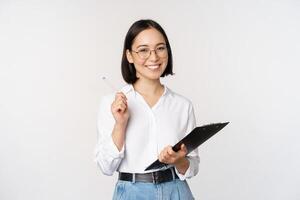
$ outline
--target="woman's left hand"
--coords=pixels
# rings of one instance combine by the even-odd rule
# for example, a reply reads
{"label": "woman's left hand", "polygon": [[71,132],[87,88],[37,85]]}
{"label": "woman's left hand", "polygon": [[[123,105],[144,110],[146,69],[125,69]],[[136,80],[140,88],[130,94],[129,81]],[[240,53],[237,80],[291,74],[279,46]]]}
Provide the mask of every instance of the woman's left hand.
{"label": "woman's left hand", "polygon": [[159,157],[159,161],[163,163],[177,165],[179,161],[180,163],[184,157],[185,158],[186,154],[187,156],[187,149],[185,145],[183,144],[182,143],[181,148],[178,152],[173,151],[172,146],[166,146],[160,153]]}

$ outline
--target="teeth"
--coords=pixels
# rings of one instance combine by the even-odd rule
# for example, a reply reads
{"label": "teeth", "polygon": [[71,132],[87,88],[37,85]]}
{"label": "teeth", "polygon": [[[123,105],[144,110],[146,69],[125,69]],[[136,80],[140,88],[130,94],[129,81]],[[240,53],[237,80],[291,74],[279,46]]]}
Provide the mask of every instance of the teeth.
{"label": "teeth", "polygon": [[160,66],[158,65],[148,65],[147,67],[151,69],[156,69]]}

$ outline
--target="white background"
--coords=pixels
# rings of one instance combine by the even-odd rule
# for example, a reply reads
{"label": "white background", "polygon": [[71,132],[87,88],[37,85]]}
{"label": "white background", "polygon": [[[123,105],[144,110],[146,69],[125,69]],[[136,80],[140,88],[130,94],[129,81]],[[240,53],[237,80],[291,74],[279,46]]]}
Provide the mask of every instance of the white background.
{"label": "white background", "polygon": [[296,0],[254,0],[242,1],[236,0],[146,1],[47,0],[43,1],[33,0],[0,0],[0,200],[87,200],[111,199],[116,177],[103,176],[93,160],[96,141],[96,119],[99,100],[103,95],[113,91],[102,82],[98,75],[106,75],[118,88],[123,85],[120,69],[121,56],[124,37],[130,25],[135,21],[142,18],[151,18],[158,21],[168,34],[173,51],[175,76],[169,77],[163,80],[171,89],[191,99],[194,104],[198,125],[216,122],[231,121],[227,127],[200,147],[201,164],[199,174],[188,181],[196,199],[215,200],[300,200],[300,169],[299,121],[300,107],[299,81],[300,55],[300,2]]}

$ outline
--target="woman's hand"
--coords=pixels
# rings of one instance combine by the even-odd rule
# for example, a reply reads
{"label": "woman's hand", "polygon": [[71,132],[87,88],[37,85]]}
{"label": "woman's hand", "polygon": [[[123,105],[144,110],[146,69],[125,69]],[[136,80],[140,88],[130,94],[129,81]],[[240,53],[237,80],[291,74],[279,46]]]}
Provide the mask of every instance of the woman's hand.
{"label": "woman's hand", "polygon": [[111,111],[115,120],[117,125],[126,126],[129,118],[129,114],[127,102],[127,99],[124,93],[120,92],[119,92],[115,94],[115,99],[113,102],[111,106]]}
{"label": "woman's hand", "polygon": [[129,112],[128,110],[127,99],[123,92],[117,92],[115,98],[111,106],[111,111],[115,120],[115,123],[114,128],[112,133],[112,137],[113,141],[117,147],[120,152],[121,150],[124,145],[125,136],[127,124],[129,117]]}
{"label": "woman's hand", "polygon": [[181,148],[178,152],[173,151],[172,146],[166,146],[161,152],[159,156],[159,161],[163,163],[169,164],[173,164],[174,165],[183,158],[187,155],[187,150],[184,144],[183,145],[182,143]]}
{"label": "woman's hand", "polygon": [[189,162],[187,158],[186,157],[188,151],[187,150],[186,146],[183,144],[182,143],[181,148],[178,152],[173,151],[172,147],[170,146],[165,147],[161,152],[159,156],[159,161],[163,163],[170,164],[174,165],[181,174],[185,174],[185,173],[189,166]]}

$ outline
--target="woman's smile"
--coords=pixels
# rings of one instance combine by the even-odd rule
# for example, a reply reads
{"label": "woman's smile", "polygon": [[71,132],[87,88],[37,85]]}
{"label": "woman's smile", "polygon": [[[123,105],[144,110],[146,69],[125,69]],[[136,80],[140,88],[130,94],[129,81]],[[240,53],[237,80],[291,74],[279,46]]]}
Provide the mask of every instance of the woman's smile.
{"label": "woman's smile", "polygon": [[147,68],[154,71],[160,68],[161,64],[153,64],[149,65],[145,65]]}

